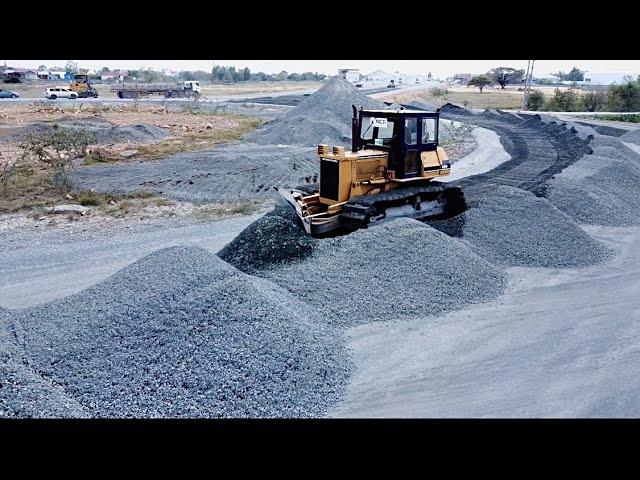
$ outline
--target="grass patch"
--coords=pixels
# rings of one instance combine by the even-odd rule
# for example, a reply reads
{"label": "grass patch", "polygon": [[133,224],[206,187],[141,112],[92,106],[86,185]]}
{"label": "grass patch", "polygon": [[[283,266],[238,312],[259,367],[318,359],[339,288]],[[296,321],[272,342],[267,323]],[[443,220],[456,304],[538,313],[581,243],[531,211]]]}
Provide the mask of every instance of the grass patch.
{"label": "grass patch", "polygon": [[412,101],[420,101],[434,104],[440,107],[447,103],[459,104],[468,108],[477,109],[517,109],[521,108],[522,100],[522,93],[510,91],[488,91],[486,90],[482,93],[476,90],[469,89],[469,91],[462,92],[443,89],[437,87],[429,90],[418,90],[399,94],[385,99],[385,101],[392,101],[398,103],[408,103]]}
{"label": "grass patch", "polygon": [[640,123],[640,115],[635,114],[633,115],[607,115],[595,116],[591,118],[602,120],[615,121],[621,122],[636,123]]}
{"label": "grass patch", "polygon": [[209,205],[197,208],[189,214],[189,218],[198,221],[208,221],[234,215],[250,215],[258,212],[264,207],[264,202],[252,201],[243,202]]}
{"label": "grass patch", "polygon": [[[218,144],[227,143],[241,140],[244,136],[258,127],[262,122],[258,119],[235,115],[223,115],[233,117],[239,124],[234,128],[225,130],[213,128],[194,133],[188,133],[178,139],[168,139],[155,143],[146,145],[142,145],[137,148],[138,152],[136,159],[155,159],[164,157],[170,155],[189,151],[206,149]],[[222,114],[215,114],[219,116]]]}

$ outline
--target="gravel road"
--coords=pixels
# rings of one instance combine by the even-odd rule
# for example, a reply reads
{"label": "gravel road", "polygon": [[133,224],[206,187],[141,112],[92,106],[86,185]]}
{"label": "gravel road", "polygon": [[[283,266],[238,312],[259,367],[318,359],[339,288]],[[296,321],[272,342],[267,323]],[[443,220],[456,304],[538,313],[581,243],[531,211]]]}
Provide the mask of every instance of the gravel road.
{"label": "gravel road", "polygon": [[211,223],[188,223],[176,224],[168,221],[133,225],[129,228],[122,228],[115,230],[88,230],[84,232],[67,232],[56,229],[38,232],[19,230],[6,231],[0,234],[0,242],[7,247],[0,259],[0,306],[9,309],[25,308],[40,304],[78,292],[108,277],[120,269],[156,250],[176,245],[199,246],[215,253],[260,215],[254,215],[233,218]]}
{"label": "gravel road", "polygon": [[345,399],[330,414],[339,417],[636,417],[640,414],[638,377],[640,373],[640,295],[640,228],[591,227],[587,230],[596,238],[608,242],[618,255],[606,263],[584,269],[570,270],[515,268],[509,270],[510,280],[507,292],[492,302],[470,307],[439,317],[426,317],[404,322],[391,322],[363,325],[349,330],[349,346],[356,366]]}

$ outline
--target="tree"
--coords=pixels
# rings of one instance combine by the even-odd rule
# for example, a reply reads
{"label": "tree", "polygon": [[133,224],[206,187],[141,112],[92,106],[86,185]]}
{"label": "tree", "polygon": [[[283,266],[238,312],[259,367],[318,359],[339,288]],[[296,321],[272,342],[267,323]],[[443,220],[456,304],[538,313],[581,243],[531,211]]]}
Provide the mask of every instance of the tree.
{"label": "tree", "polygon": [[509,67],[499,67],[493,69],[488,72],[487,76],[500,85],[503,90],[508,83],[509,83],[518,81],[524,77],[524,70],[517,70],[513,68]]}
{"label": "tree", "polygon": [[40,71],[47,70],[47,66],[43,64],[39,66],[38,69]]}
{"label": "tree", "polygon": [[554,74],[556,76],[565,81],[584,81],[584,71],[581,70],[574,66],[569,73],[565,73],[561,71]]}
{"label": "tree", "polygon": [[249,68],[247,67],[245,67],[245,68],[241,70],[241,81],[249,81],[251,78],[251,72]]}
{"label": "tree", "polygon": [[77,62],[76,62],[69,60],[66,62],[65,69],[68,72],[76,73],[78,70],[78,66]]}
{"label": "tree", "polygon": [[102,68],[102,72],[109,72],[110,70],[110,68],[105,66]]}
{"label": "tree", "polygon": [[483,88],[488,85],[492,85],[493,84],[493,80],[489,77],[486,75],[478,75],[480,76],[475,76],[468,82],[468,86],[475,86],[479,88],[481,94],[483,92]]}
{"label": "tree", "polygon": [[537,90],[532,90],[527,99],[527,103],[526,107],[528,110],[535,111],[541,110],[543,108],[545,100],[544,95],[541,91]]}

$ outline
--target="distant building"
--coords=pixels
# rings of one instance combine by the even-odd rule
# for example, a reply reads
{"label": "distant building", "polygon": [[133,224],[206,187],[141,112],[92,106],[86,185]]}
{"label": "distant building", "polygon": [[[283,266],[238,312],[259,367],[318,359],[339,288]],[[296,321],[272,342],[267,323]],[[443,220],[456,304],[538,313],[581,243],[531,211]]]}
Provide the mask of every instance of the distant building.
{"label": "distant building", "polygon": [[366,75],[365,76],[365,82],[388,82],[391,78],[392,80],[393,76],[381,70],[377,70],[375,71],[370,73]]}
{"label": "distant building", "polygon": [[532,83],[537,84],[561,84],[562,80],[558,76],[549,74],[550,75],[545,75],[537,76],[532,79]]}
{"label": "distant building", "polygon": [[473,76],[473,75],[469,73],[455,73],[452,79],[452,83],[455,83],[463,85],[467,85]]}
{"label": "distant building", "polygon": [[636,80],[640,74],[636,73],[593,73],[585,72],[584,81],[576,83],[587,86],[608,86],[614,84],[624,84],[631,80]]}
{"label": "distant building", "polygon": [[13,77],[18,78],[21,80],[38,80],[37,70],[32,70],[20,68],[8,68],[4,70],[4,75],[9,78]]}
{"label": "distant building", "polygon": [[117,81],[122,82],[128,74],[128,71],[118,70],[116,71],[103,71],[101,74],[101,81]]}
{"label": "distant building", "polygon": [[345,79],[348,81],[352,82],[356,82],[360,81],[360,77],[361,77],[359,69],[339,69],[338,74],[341,78]]}

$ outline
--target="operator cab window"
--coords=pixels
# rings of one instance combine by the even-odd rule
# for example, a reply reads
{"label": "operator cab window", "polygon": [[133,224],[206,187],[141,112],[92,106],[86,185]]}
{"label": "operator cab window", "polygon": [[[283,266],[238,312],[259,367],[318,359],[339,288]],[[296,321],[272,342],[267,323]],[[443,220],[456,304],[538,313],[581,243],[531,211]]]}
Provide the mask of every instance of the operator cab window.
{"label": "operator cab window", "polygon": [[410,145],[417,145],[418,128],[417,123],[417,118],[405,118],[405,144]]}
{"label": "operator cab window", "polygon": [[436,143],[436,118],[422,118],[422,136],[421,143],[425,144],[426,143]]}
{"label": "operator cab window", "polygon": [[[393,135],[394,125],[394,121],[390,119],[386,119],[386,126],[377,126],[374,124],[374,120],[383,120],[382,117],[363,116],[361,124],[361,140],[373,140],[366,143],[372,143],[376,145],[390,145]],[[383,123],[384,125],[385,121],[377,123],[378,124]]]}

